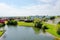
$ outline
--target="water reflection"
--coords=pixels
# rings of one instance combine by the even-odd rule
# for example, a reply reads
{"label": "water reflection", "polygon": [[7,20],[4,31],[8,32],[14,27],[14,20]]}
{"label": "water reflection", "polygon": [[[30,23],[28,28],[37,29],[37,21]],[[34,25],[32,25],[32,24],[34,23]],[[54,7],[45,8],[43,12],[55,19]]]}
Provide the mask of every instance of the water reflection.
{"label": "water reflection", "polygon": [[40,32],[40,28],[33,27],[33,29],[35,33],[35,34],[39,34]]}
{"label": "water reflection", "polygon": [[37,34],[38,34],[42,32],[42,33],[46,33],[46,29],[42,28],[42,29],[34,27],[33,28],[33,29],[36,35]]}

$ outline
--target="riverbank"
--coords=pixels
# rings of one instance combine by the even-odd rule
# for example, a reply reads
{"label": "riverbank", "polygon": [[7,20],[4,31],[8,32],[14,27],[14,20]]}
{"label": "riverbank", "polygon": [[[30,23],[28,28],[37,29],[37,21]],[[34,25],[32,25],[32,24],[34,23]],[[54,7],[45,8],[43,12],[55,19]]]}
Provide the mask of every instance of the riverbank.
{"label": "riverbank", "polygon": [[60,35],[57,34],[57,25],[45,23],[45,24],[49,29],[46,31],[48,32],[56,37],[56,39],[59,39],[60,40]]}
{"label": "riverbank", "polygon": [[0,38],[2,36],[3,32],[1,30],[0,33]]}
{"label": "riverbank", "polygon": [[1,31],[0,32],[0,38],[5,32],[5,30]]}
{"label": "riverbank", "polygon": [[0,40],[2,39],[5,34],[5,29],[0,37]]}

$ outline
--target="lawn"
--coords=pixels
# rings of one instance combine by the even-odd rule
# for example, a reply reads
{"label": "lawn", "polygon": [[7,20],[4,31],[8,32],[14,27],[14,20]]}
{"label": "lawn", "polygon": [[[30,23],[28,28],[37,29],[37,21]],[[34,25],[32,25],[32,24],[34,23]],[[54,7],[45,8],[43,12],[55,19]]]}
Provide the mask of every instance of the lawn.
{"label": "lawn", "polygon": [[2,36],[4,32],[2,31],[0,31],[0,38]]}
{"label": "lawn", "polygon": [[57,34],[57,25],[56,25],[45,23],[45,24],[49,29],[46,31],[48,32],[55,36],[60,38],[60,35]]}
{"label": "lawn", "polygon": [[18,23],[19,26],[23,26],[32,27],[34,26],[34,23],[31,22],[31,23],[20,21]]}

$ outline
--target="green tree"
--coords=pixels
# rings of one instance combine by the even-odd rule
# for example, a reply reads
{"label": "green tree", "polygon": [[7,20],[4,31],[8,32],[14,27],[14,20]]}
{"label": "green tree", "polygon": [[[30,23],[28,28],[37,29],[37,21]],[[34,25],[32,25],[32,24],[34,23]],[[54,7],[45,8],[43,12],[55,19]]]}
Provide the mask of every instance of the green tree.
{"label": "green tree", "polygon": [[58,29],[57,27],[57,32],[60,36],[60,22],[59,21],[57,25]]}
{"label": "green tree", "polygon": [[27,19],[30,20],[31,18],[32,17],[28,16]]}
{"label": "green tree", "polygon": [[55,16],[53,16],[49,18],[51,19],[49,20],[52,20],[53,24],[54,22]]}
{"label": "green tree", "polygon": [[41,18],[35,18],[34,21],[35,27],[40,28],[42,28],[42,23],[40,19]]}

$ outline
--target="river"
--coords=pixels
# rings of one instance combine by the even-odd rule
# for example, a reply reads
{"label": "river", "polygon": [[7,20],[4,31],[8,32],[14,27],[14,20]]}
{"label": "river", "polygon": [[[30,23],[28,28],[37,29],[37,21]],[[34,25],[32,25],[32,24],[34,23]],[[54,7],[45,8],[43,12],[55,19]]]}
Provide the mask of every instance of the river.
{"label": "river", "polygon": [[47,33],[43,33],[40,29],[36,28],[29,27],[19,26],[7,26],[5,27],[6,29],[5,35],[0,39],[3,40],[54,40],[54,36],[53,36],[50,34],[46,32]]}

